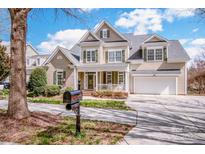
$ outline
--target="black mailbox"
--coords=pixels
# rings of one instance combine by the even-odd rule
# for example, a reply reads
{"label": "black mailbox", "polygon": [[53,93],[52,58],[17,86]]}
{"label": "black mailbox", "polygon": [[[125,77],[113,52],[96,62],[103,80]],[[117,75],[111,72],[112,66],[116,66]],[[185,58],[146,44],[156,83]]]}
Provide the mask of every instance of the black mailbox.
{"label": "black mailbox", "polygon": [[75,108],[79,106],[80,104],[80,100],[82,100],[82,94],[80,90],[76,90],[72,91],[68,91],[64,92],[63,97],[63,103],[67,104],[66,105],[66,109],[68,110],[72,110],[70,109]]}

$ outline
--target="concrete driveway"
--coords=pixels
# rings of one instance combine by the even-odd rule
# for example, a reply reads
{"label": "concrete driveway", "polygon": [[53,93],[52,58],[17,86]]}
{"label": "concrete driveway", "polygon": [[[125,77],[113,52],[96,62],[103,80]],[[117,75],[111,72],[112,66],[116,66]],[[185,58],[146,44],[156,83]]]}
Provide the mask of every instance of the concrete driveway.
{"label": "concrete driveway", "polygon": [[127,102],[128,106],[132,107],[138,111],[138,119],[137,126],[126,135],[123,142],[120,144],[205,144],[205,97],[201,96],[169,96],[139,95],[130,95]]}

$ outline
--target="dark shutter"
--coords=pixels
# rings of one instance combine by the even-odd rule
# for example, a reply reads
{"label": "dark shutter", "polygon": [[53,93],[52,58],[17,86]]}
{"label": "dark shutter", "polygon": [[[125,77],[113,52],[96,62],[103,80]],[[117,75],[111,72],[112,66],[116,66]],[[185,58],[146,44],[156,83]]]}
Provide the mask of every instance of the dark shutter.
{"label": "dark shutter", "polygon": [[107,30],[107,38],[111,37],[110,36],[110,30]]}
{"label": "dark shutter", "polygon": [[105,51],[105,62],[108,63],[108,51]]}
{"label": "dark shutter", "polygon": [[53,83],[55,86],[56,82],[56,71],[54,71],[53,74]]}
{"label": "dark shutter", "polygon": [[164,58],[163,56],[165,62],[166,60],[167,62],[167,48],[165,47],[163,48],[163,52]]}
{"label": "dark shutter", "polygon": [[147,50],[148,49],[144,48],[144,61],[147,61]]}
{"label": "dark shutter", "polygon": [[96,62],[98,62],[98,50],[95,51],[96,57]]}
{"label": "dark shutter", "polygon": [[63,79],[66,79],[66,71],[63,71]]}
{"label": "dark shutter", "polygon": [[103,31],[101,29],[100,34],[100,38],[104,37],[103,36]]}
{"label": "dark shutter", "polygon": [[83,53],[83,63],[86,63],[86,50],[84,50]]}
{"label": "dark shutter", "polygon": [[125,50],[122,50],[122,62],[125,62]]}

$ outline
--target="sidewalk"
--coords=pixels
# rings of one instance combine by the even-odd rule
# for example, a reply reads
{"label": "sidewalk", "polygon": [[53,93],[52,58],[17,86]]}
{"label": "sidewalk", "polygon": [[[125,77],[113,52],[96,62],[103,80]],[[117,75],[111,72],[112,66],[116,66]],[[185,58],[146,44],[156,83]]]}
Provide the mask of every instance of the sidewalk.
{"label": "sidewalk", "polygon": [[[125,111],[119,110],[107,109],[93,108],[81,107],[81,117],[84,119],[97,120],[102,121],[106,121],[124,124],[130,124],[135,125],[136,123],[136,111]],[[68,111],[66,110],[64,105],[47,104],[39,103],[28,103],[29,110],[32,111],[39,111],[48,112],[55,115],[70,116],[75,116],[74,112],[72,111]],[[8,104],[7,100],[0,100],[0,108],[5,109],[7,109]]]}

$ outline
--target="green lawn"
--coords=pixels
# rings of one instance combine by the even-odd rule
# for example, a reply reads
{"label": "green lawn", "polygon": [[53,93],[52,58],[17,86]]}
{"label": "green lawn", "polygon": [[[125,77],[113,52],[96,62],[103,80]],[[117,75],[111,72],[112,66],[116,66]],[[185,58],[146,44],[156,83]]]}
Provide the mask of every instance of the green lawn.
{"label": "green lawn", "polygon": [[[81,102],[81,106],[88,107],[103,108],[107,108],[121,110],[130,110],[132,109],[127,106],[126,106],[124,101],[112,100],[82,100]],[[40,103],[57,104],[63,104],[63,101],[61,100],[59,100],[51,98],[28,98],[29,101],[33,103]]]}

